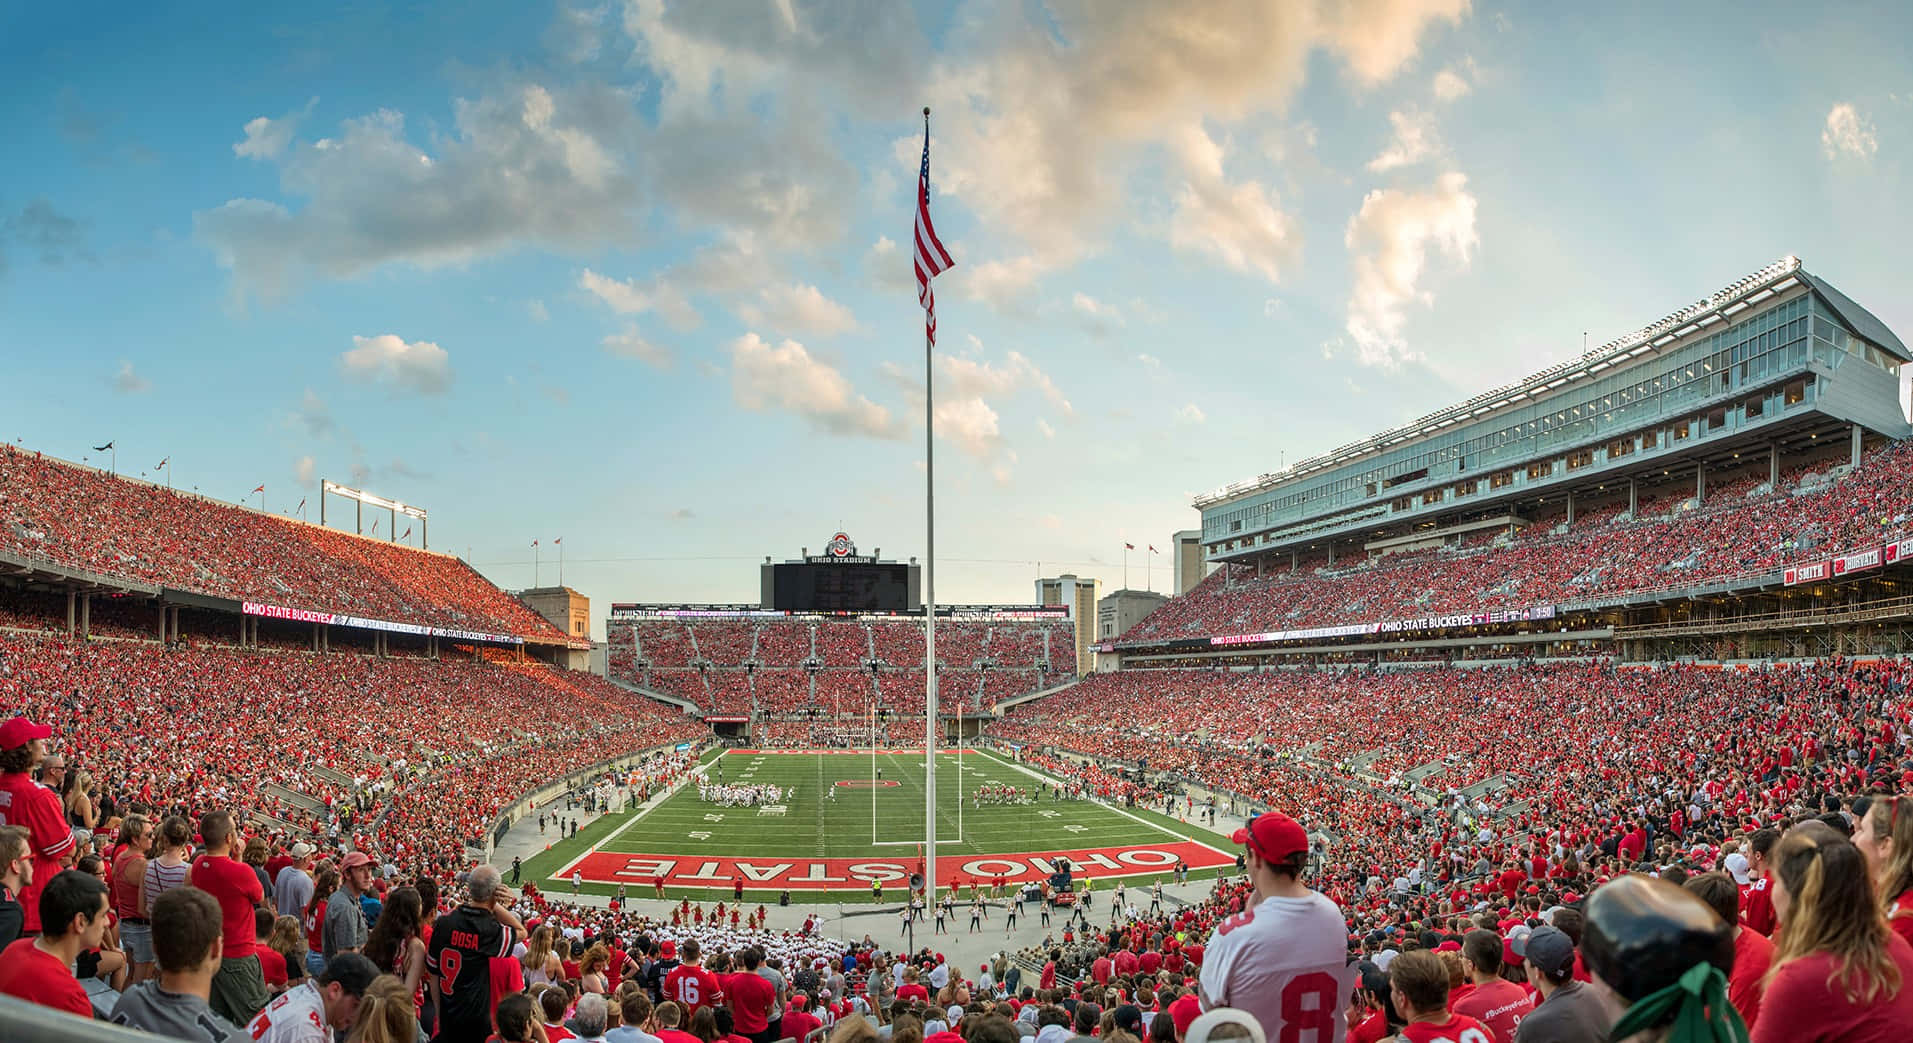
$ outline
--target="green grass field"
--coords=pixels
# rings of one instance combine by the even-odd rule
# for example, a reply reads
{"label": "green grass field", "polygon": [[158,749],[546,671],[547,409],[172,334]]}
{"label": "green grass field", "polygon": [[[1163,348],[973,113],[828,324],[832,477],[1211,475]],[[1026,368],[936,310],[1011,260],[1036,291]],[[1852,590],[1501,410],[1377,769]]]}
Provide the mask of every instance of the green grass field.
{"label": "green grass field", "polygon": [[[695,785],[685,786],[650,811],[604,817],[525,864],[526,871],[554,894],[570,893],[571,881],[556,875],[585,854],[678,856],[684,859],[863,859],[915,863],[924,831],[926,776],[922,754],[730,751],[707,762],[710,781],[723,783],[772,784],[785,788],[785,815],[764,815],[755,807],[724,807],[701,799]],[[1051,851],[1109,849],[1190,841],[1232,853],[1228,838],[1141,809],[1114,808],[1086,800],[1056,800],[1046,780],[991,752],[940,753],[937,772],[938,860]],[[1013,785],[1033,792],[1035,804],[976,807],[972,795],[984,785]],[[793,900],[836,901],[847,891],[868,892],[868,884],[846,884],[828,892],[793,890]],[[670,895],[706,896],[726,889],[674,886],[666,890]],[[627,887],[631,897],[651,897],[655,892],[649,882],[633,881]],[[616,892],[616,885],[587,883],[583,889],[600,895]]]}

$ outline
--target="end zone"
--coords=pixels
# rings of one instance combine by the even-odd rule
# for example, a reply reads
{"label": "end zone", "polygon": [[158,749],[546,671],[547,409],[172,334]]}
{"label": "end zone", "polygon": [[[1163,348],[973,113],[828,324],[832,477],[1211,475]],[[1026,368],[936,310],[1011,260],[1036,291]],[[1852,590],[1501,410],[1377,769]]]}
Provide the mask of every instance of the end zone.
{"label": "end zone", "polygon": [[[661,876],[666,887],[726,888],[739,879],[750,889],[826,890],[836,888],[862,889],[877,881],[900,885],[917,867],[915,860],[836,858],[739,858],[592,852],[566,865],[553,876],[567,881],[575,871],[587,883],[652,886]],[[1057,858],[1067,858],[1079,876],[1103,879],[1168,873],[1180,858],[1194,871],[1234,866],[1234,857],[1194,841],[939,859],[938,885],[942,887],[999,877],[1016,884],[1041,881],[1057,870]]]}

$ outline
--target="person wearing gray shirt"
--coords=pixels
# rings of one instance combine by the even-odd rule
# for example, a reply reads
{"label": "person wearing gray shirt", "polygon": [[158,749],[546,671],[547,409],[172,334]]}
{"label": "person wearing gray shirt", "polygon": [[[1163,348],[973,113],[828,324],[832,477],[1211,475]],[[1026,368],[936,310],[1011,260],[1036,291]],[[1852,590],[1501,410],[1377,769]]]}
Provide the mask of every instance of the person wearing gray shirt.
{"label": "person wearing gray shirt", "polygon": [[[786,979],[779,968],[782,961],[777,959],[770,959],[757,968],[755,973],[769,982],[773,988],[772,1002],[767,1017],[769,1029],[774,1030],[779,1028],[784,1012],[784,1002],[787,986]],[[773,1039],[782,1037],[774,1034]]]}
{"label": "person wearing gray shirt", "polygon": [[342,885],[328,898],[323,926],[323,955],[328,964],[339,951],[361,951],[369,935],[360,898],[370,883],[371,861],[363,852],[354,851],[347,854],[342,861]]}
{"label": "person wearing gray shirt", "polygon": [[1537,988],[1538,1004],[1522,1018],[1516,1030],[1515,1043],[1606,1043],[1609,1029],[1625,1011],[1573,977],[1575,947],[1568,935],[1554,927],[1545,926],[1514,942],[1518,954],[1524,957],[1528,982]]}
{"label": "person wearing gray shirt", "polygon": [[314,893],[314,883],[310,873],[314,848],[304,842],[293,845],[290,853],[295,861],[281,869],[273,883],[272,893],[277,914],[284,916],[302,917]]}
{"label": "person wearing gray shirt", "polygon": [[119,997],[108,1019],[114,1023],[139,1029],[167,1038],[202,1043],[249,1043],[249,1035],[212,1011],[209,1002],[213,977],[221,964],[219,943],[223,932],[219,902],[205,891],[180,887],[162,894],[149,912],[155,935],[159,977],[135,984]]}

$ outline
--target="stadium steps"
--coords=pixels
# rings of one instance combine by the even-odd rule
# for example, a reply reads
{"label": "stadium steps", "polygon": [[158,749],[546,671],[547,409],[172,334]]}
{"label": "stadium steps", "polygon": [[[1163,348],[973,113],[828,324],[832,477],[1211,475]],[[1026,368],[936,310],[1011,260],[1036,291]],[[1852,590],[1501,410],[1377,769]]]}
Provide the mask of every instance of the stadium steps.
{"label": "stadium steps", "polygon": [[261,785],[261,791],[268,796],[276,798],[285,803],[313,812],[323,812],[325,808],[324,802],[273,782],[266,782]]}
{"label": "stadium steps", "polygon": [[691,701],[683,697],[634,684],[615,677],[605,676],[605,680],[617,687],[638,695],[679,707],[694,715],[701,716],[704,711]]}
{"label": "stadium steps", "polygon": [[997,705],[999,712],[1019,704],[1032,701],[1062,692],[1080,682],[1080,678],[1072,676],[1066,681],[1053,686],[1000,700]]}

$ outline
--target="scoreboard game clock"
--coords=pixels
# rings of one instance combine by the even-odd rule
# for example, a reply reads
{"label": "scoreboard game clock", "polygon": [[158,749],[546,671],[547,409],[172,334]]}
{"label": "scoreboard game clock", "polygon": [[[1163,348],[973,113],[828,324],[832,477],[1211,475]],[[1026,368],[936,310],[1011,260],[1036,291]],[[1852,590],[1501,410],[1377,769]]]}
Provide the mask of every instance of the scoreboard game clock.
{"label": "scoreboard game clock", "polygon": [[861,555],[847,533],[837,532],[826,544],[822,555],[805,555],[801,560],[763,565],[763,609],[807,613],[903,613],[921,610],[918,564],[880,561],[876,555]]}

